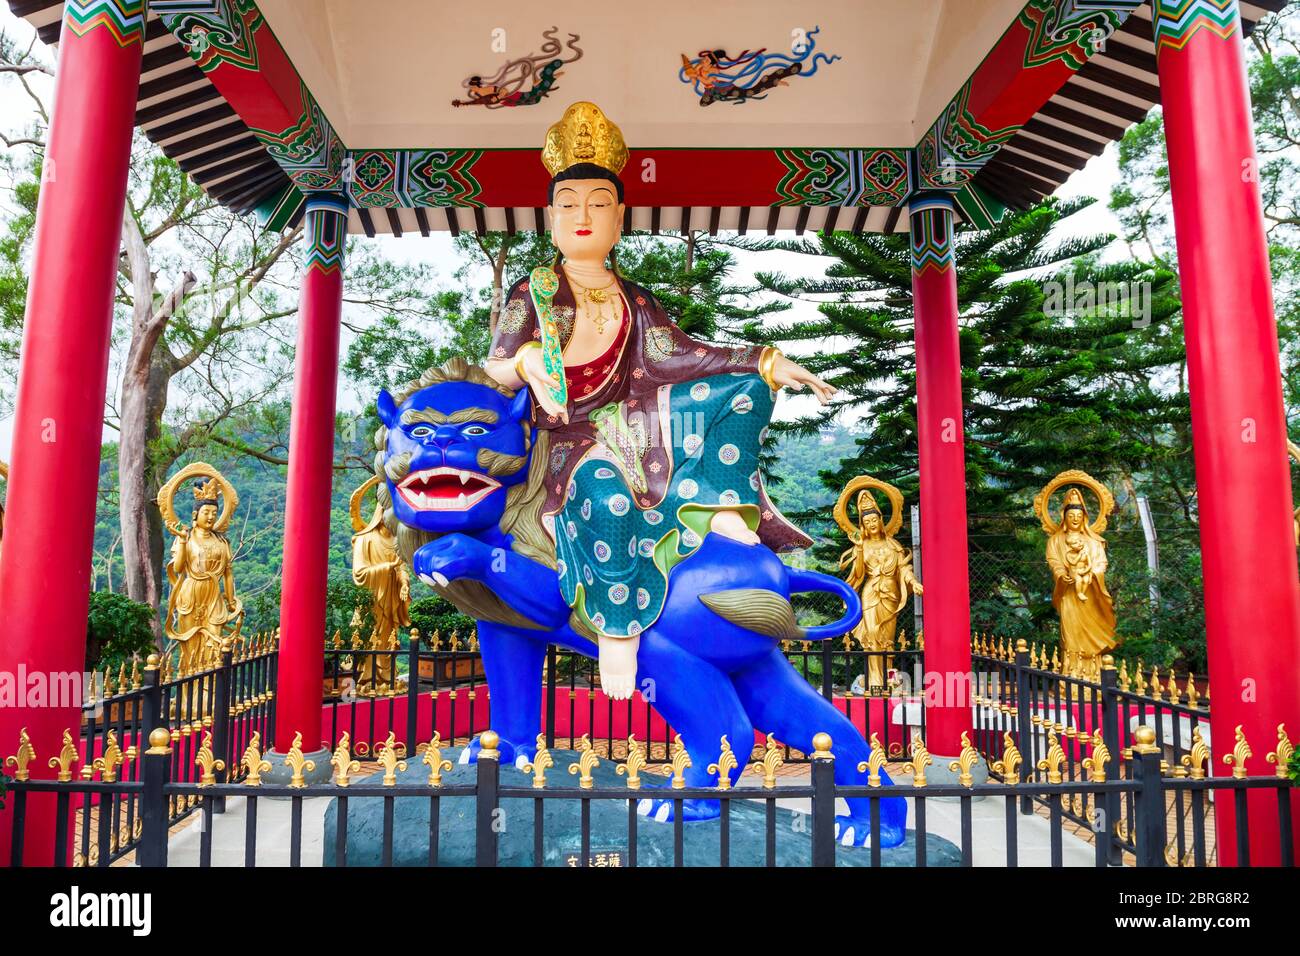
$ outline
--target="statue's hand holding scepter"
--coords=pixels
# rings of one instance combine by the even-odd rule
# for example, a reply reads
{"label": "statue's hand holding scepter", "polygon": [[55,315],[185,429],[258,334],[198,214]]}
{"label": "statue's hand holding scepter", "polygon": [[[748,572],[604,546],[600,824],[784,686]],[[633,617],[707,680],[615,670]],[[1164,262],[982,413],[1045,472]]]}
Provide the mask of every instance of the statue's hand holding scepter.
{"label": "statue's hand holding scepter", "polygon": [[539,344],[532,344],[524,347],[516,359],[515,370],[525,386],[529,387],[541,408],[546,414],[554,416],[567,424],[569,416],[567,405],[558,403],[551,394],[551,379],[545,368],[543,350]]}

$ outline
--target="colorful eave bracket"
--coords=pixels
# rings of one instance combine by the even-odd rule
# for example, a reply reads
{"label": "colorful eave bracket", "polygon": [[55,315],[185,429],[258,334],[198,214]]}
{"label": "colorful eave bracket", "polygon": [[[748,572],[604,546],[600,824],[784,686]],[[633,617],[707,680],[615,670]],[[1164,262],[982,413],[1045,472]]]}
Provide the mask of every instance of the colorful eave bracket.
{"label": "colorful eave bracket", "polygon": [[[1045,105],[1145,0],[1030,0],[916,146],[879,148],[647,149],[631,151],[631,168],[653,160],[657,172],[650,183],[631,175],[625,184],[628,205],[656,207],[780,206],[903,207],[919,192],[951,193],[964,219],[980,227],[997,222],[1007,207],[972,181],[976,173]],[[309,193],[342,193],[355,208],[454,207],[532,207],[548,181],[534,151],[513,149],[347,149],[273,33],[254,0],[151,0],[150,6],[293,183],[260,205],[257,213],[267,228],[281,229],[296,217]]]}

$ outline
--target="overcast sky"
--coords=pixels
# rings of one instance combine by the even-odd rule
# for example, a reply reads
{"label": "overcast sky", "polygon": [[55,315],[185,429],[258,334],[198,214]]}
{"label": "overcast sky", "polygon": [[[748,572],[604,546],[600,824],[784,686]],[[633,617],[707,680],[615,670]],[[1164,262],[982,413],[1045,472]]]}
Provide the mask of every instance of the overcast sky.
{"label": "overcast sky", "polygon": [[[1113,143],[1101,156],[1093,159],[1058,191],[1059,197],[1091,196],[1102,200],[1062,225],[1062,235],[1078,234],[1119,233],[1119,223],[1106,207],[1106,197],[1119,176]],[[428,238],[408,233],[400,239],[389,236],[358,240],[376,245],[384,256],[396,261],[429,263],[436,272],[435,283],[443,288],[458,285],[453,275],[460,263],[448,233],[436,233]],[[748,282],[756,271],[783,272],[790,275],[821,275],[828,260],[788,253],[737,253],[737,282]],[[0,129],[11,135],[30,124],[32,116],[31,102],[10,77],[0,85]],[[0,5],[0,29],[24,47],[34,39],[34,31],[22,20],[13,16],[4,5]],[[777,406],[777,418],[792,418],[806,413],[814,406],[813,398],[788,394]],[[349,383],[340,380],[339,409],[357,411],[364,404]],[[12,418],[0,419],[0,459],[8,461],[12,432]],[[53,85],[45,76],[33,75],[30,82],[49,104]],[[781,320],[797,317],[801,310],[816,311],[810,303],[798,303]],[[485,272],[477,281],[483,286],[490,284],[490,276]],[[159,286],[169,288],[167,277],[160,277]],[[53,61],[53,50],[45,49],[46,59]],[[111,379],[109,387],[116,393],[119,384]],[[777,233],[778,237],[793,237],[793,233]],[[114,433],[106,428],[106,438],[111,440]]]}

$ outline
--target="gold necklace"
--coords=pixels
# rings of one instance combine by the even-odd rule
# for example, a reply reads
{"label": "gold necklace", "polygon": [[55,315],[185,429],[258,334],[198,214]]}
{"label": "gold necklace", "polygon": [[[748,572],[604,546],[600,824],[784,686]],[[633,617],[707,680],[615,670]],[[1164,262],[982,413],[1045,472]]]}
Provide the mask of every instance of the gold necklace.
{"label": "gold necklace", "polygon": [[[606,325],[610,320],[619,317],[616,311],[611,315],[605,315],[605,306],[612,303],[608,290],[617,286],[617,280],[613,279],[605,287],[586,287],[568,275],[569,283],[581,292],[581,298],[596,309],[594,314],[589,313],[598,334],[603,334]],[[614,292],[612,299],[621,304],[622,300],[620,292]]]}

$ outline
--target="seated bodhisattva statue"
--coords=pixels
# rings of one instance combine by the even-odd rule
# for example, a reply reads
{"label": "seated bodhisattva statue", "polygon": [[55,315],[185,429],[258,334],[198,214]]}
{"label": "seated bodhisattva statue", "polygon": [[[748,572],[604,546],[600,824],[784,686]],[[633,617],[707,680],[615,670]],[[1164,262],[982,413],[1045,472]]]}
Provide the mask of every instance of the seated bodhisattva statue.
{"label": "seated bodhisattva statue", "polygon": [[[180,648],[179,670],[183,675],[217,661],[222,640],[227,637],[237,638],[244,612],[235,590],[232,549],[225,535],[239,499],[230,483],[214,467],[200,462],[186,466],[162,487],[157,499],[166,526],[175,537],[166,569],[171,587],[164,627],[166,636]],[[195,477],[209,479],[193,484],[192,526],[187,528],[176,516],[174,498],[183,483]]]}

